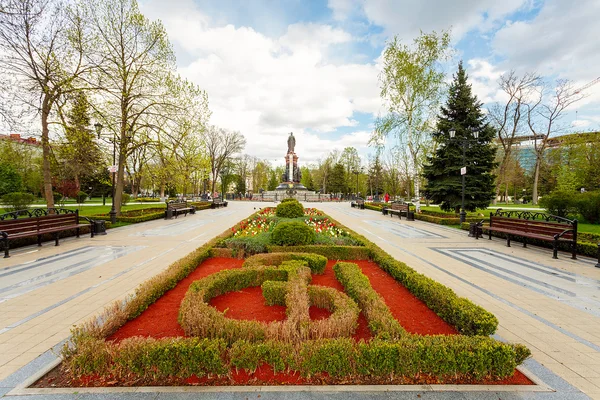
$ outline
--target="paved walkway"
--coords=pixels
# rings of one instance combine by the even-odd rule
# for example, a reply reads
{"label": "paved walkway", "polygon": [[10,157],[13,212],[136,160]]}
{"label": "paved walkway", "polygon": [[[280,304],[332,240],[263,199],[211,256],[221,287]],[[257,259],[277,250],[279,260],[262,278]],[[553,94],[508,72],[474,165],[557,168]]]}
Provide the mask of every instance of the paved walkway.
{"label": "paved walkway", "polygon": [[[590,397],[600,399],[600,272],[592,259],[570,260],[565,253],[553,261],[550,250],[531,248],[523,249],[516,243],[508,249],[502,240],[475,240],[467,237],[466,232],[418,221],[407,222],[371,211],[351,209],[348,203],[312,204],[370,239],[396,258],[453,289],[460,295],[469,298],[495,314],[501,323],[497,333],[499,339],[524,343],[533,351],[533,358],[524,365],[556,392],[537,393],[512,391],[499,393],[499,389],[488,388],[489,392],[472,391],[456,388],[449,392],[431,386],[413,387],[401,392],[350,392],[339,393],[331,389],[317,388],[318,392],[294,392],[285,394],[286,398],[322,398],[351,399],[417,397],[428,399],[519,398],[577,399]],[[68,338],[71,327],[98,313],[102,308],[132,292],[137,285],[253,212],[255,208],[269,206],[265,203],[231,202],[228,208],[202,211],[194,215],[168,221],[158,220],[111,230],[107,236],[63,240],[58,248],[48,242],[42,248],[30,247],[12,251],[10,259],[0,259],[0,396],[6,394],[56,358],[49,349]],[[280,398],[284,395],[278,387],[275,392],[266,392],[264,388],[245,388],[243,392],[218,393],[213,392],[173,393],[169,387],[149,391],[141,389],[131,392],[97,394],[68,391],[61,395],[32,397],[37,399],[108,398],[211,398]]]}

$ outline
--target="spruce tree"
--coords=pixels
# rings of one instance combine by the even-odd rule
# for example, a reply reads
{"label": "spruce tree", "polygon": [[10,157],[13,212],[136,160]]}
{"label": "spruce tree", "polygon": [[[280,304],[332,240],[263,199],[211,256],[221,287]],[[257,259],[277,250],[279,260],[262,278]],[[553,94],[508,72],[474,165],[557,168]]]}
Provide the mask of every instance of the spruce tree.
{"label": "spruce tree", "polygon": [[[474,211],[478,208],[488,207],[494,195],[494,183],[495,177],[492,172],[496,165],[495,161],[496,149],[492,142],[496,135],[494,129],[485,123],[485,117],[481,109],[482,104],[472,92],[471,86],[467,81],[467,76],[461,61],[449,90],[449,95],[446,105],[442,106],[438,119],[436,132],[432,136],[437,144],[437,148],[424,167],[424,176],[427,180],[426,196],[433,202],[439,204],[442,210],[448,211],[452,210],[459,211],[461,206],[462,184],[460,168],[467,166],[467,173],[465,177],[465,210]],[[463,165],[463,143],[466,139],[466,150],[465,165]],[[450,137],[450,130],[455,130],[455,138]],[[474,138],[473,132],[478,132],[478,139]]]}

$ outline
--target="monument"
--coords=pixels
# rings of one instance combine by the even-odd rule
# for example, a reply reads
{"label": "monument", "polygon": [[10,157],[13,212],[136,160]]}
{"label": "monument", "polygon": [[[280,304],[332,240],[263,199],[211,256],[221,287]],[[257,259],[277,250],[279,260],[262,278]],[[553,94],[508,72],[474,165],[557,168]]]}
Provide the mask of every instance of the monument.
{"label": "monument", "polygon": [[286,164],[285,171],[282,175],[280,184],[276,189],[276,191],[284,191],[288,194],[292,195],[297,193],[297,191],[306,191],[307,189],[300,183],[302,176],[300,168],[298,165],[298,157],[295,152],[296,140],[292,132],[291,132],[287,140],[288,149],[285,158]]}

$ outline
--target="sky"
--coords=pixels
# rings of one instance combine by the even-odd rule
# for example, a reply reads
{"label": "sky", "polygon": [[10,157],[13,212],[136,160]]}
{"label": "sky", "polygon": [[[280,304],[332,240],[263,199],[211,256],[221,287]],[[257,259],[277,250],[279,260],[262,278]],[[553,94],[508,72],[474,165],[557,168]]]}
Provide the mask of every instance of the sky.
{"label": "sky", "polygon": [[[578,88],[600,76],[600,0],[421,0],[140,0],[141,11],[150,19],[161,19],[175,50],[179,73],[197,84],[208,93],[212,124],[241,132],[247,139],[246,153],[279,165],[283,164],[289,131],[296,136],[296,150],[301,164],[314,162],[325,157],[331,150],[354,146],[364,160],[374,151],[368,145],[375,117],[383,112],[378,79],[381,56],[387,41],[395,35],[405,43],[410,43],[419,33],[451,29],[455,56],[445,67],[450,77],[462,58],[475,94],[487,106],[503,99],[497,80],[506,71],[537,72],[550,80],[569,79]],[[600,130],[600,83],[586,90],[586,97],[570,109],[562,122],[566,131]]]}

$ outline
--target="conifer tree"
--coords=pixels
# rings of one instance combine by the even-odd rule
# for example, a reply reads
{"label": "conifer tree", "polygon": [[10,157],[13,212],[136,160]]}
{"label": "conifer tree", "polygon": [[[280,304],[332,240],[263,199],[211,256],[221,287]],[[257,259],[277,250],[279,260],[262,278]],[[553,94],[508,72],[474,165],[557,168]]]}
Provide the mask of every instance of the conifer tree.
{"label": "conifer tree", "polygon": [[[481,109],[482,104],[472,92],[471,86],[467,81],[467,76],[461,61],[449,90],[448,102],[441,109],[437,124],[437,131],[432,135],[438,146],[434,154],[428,158],[427,164],[424,168],[424,176],[427,180],[426,194],[431,201],[438,204],[445,211],[460,210],[462,192],[461,167],[467,166],[467,173],[465,179],[465,210],[470,211],[487,207],[493,198],[495,188],[494,183],[495,177],[492,172],[496,165],[495,160],[496,149],[492,142],[496,134],[493,128],[485,124],[485,117]],[[465,165],[463,165],[463,143],[465,147]],[[455,130],[455,138],[450,137],[450,130]],[[478,132],[478,139],[474,139],[474,132]]]}

